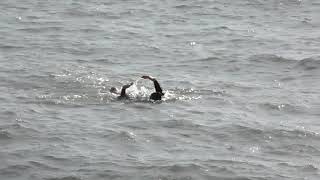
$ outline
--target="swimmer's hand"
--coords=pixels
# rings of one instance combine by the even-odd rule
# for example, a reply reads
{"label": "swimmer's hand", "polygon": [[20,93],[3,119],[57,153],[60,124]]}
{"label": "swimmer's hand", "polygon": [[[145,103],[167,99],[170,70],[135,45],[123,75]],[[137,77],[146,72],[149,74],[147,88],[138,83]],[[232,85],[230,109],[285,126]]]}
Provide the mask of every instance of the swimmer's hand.
{"label": "swimmer's hand", "polygon": [[133,82],[132,82],[128,84],[123,86],[123,88],[128,88],[133,85]]}
{"label": "swimmer's hand", "polygon": [[141,78],[145,79],[150,79],[148,80],[154,81],[155,79],[155,78],[150,76],[145,75],[141,77]]}

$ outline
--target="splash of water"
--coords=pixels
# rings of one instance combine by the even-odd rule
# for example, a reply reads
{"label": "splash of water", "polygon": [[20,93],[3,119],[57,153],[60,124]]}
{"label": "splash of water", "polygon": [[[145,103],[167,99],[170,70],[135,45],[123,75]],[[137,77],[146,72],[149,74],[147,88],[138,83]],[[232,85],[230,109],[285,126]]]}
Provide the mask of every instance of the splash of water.
{"label": "splash of water", "polygon": [[127,93],[132,97],[136,98],[137,99],[142,99],[147,100],[149,96],[153,91],[142,84],[142,83],[141,79],[137,79],[130,88],[127,89]]}

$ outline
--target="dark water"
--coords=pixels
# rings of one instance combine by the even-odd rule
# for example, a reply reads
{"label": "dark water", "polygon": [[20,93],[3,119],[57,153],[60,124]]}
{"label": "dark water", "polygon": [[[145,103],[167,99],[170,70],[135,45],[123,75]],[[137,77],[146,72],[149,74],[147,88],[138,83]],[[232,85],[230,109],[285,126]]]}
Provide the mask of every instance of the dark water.
{"label": "dark water", "polygon": [[[1,0],[0,8],[0,180],[10,180],[43,179],[47,180],[126,179],[189,180],[193,179],[262,180],[276,179],[293,180],[307,179],[320,180],[320,11],[320,3],[316,0],[257,0],[251,1],[193,0],[133,1],[129,0],[109,1],[94,0],[90,1]],[[113,86],[119,87],[126,83],[138,80],[141,75],[156,76],[166,93],[164,100],[158,103],[147,102],[148,96],[153,90],[152,83],[141,79],[128,91],[133,100],[119,102],[108,90]]]}

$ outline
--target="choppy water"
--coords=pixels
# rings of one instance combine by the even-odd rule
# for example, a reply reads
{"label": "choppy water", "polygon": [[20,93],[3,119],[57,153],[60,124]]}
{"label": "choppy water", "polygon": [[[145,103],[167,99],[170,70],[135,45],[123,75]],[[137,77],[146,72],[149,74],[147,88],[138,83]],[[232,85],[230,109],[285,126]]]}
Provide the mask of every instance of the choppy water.
{"label": "choppy water", "polygon": [[[267,180],[272,179],[297,180],[301,179],[320,180],[320,3],[316,0],[255,0],[251,1],[209,0],[115,1],[94,0],[90,1],[1,0],[0,8],[0,180],[33,180],[140,179],[176,179],[183,180],[197,179]],[[146,74],[157,77],[166,93],[162,103],[152,103],[145,101],[152,90],[152,83],[142,79],[129,90],[132,101],[119,101],[107,91],[113,86],[119,87]]]}

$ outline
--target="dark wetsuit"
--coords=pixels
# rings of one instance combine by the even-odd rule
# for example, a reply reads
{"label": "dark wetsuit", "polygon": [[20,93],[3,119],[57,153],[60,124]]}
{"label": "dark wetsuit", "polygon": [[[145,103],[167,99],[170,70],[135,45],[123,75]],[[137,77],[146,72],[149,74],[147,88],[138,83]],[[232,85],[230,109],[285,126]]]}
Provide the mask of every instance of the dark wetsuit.
{"label": "dark wetsuit", "polygon": [[161,89],[160,85],[157,80],[154,79],[154,81],[153,79],[154,85],[156,92],[155,92],[150,95],[150,99],[153,100],[161,100],[161,98],[164,94],[162,91],[162,87]]}
{"label": "dark wetsuit", "polygon": [[128,85],[124,85],[122,88],[120,96],[119,95],[118,99],[129,99],[129,97],[126,93],[126,89],[130,87],[132,84],[126,84]]}
{"label": "dark wetsuit", "polygon": [[[155,92],[150,95],[150,99],[155,101],[157,100],[161,100],[161,97],[165,94],[162,91],[162,87],[161,89],[160,85],[157,80],[153,79],[154,85],[156,92]],[[128,85],[124,85],[122,88],[120,96],[119,95],[118,99],[129,99],[129,97],[126,93],[126,89],[130,87],[133,84],[126,84]]]}

